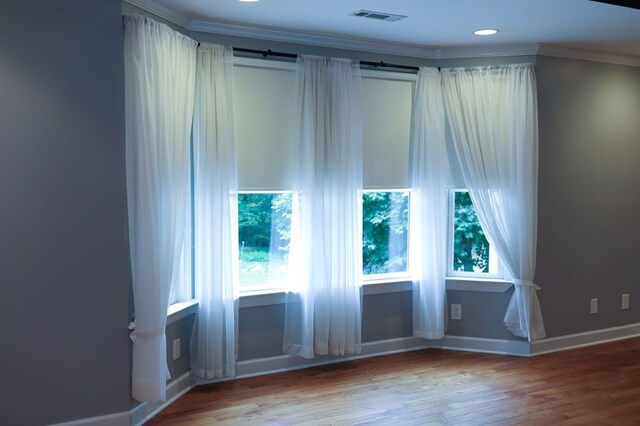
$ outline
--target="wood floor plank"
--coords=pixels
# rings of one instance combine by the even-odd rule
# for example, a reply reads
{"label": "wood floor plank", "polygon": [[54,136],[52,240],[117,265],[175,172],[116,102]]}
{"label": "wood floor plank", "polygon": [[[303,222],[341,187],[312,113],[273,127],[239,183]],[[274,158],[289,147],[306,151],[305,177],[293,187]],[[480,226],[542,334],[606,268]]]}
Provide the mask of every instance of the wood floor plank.
{"label": "wood floor plank", "polygon": [[573,425],[640,425],[640,337],[622,341],[530,358],[431,349],[365,359],[197,387],[169,406],[150,421],[150,425],[418,425]]}

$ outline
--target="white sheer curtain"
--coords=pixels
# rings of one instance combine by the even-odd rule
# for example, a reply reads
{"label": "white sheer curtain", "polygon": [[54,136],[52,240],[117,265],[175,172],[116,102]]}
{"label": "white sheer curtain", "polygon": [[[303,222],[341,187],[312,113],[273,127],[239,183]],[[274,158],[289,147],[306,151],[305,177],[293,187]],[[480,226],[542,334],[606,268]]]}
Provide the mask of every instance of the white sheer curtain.
{"label": "white sheer curtain", "polygon": [[194,102],[196,42],[160,24],[143,17],[127,16],[125,20],[125,94],[127,183],[130,247],[134,290],[135,322],[130,326],[133,345],[132,394],[136,400],[150,402],[164,401],[167,377],[165,328],[171,286],[179,277],[185,234],[188,228],[189,178],[189,142]]}
{"label": "white sheer curtain", "polygon": [[443,92],[455,146],[464,179],[481,224],[500,260],[514,281],[515,290],[505,317],[505,324],[514,335],[527,338],[531,341],[545,337],[544,325],[536,292],[539,288],[534,283],[537,229],[537,191],[538,145],[536,85],[533,64],[443,70]]}
{"label": "white sheer curtain", "polygon": [[298,60],[297,83],[297,122],[300,148],[297,196],[294,201],[290,255],[290,283],[286,311],[284,351],[310,359],[316,354],[341,355],[359,353],[361,349],[361,299],[360,286],[362,270],[361,243],[362,138],[361,119],[361,79],[357,61],[300,56]]}
{"label": "white sheer curtain", "polygon": [[412,111],[410,160],[411,200],[410,215],[411,243],[410,258],[413,281],[413,336],[430,339],[439,339],[444,337],[445,327],[445,316],[447,240],[447,209],[446,178],[448,170],[445,140],[445,120],[440,71],[435,68],[424,67],[419,70],[414,95]]}
{"label": "white sheer curtain", "polygon": [[237,184],[233,113],[233,52],[231,48],[203,43],[198,49],[195,112],[193,131],[194,175],[195,297],[199,300],[197,321],[194,328],[192,343],[192,370],[198,378],[207,379],[222,377],[234,377],[237,349],[238,287],[238,267]]}

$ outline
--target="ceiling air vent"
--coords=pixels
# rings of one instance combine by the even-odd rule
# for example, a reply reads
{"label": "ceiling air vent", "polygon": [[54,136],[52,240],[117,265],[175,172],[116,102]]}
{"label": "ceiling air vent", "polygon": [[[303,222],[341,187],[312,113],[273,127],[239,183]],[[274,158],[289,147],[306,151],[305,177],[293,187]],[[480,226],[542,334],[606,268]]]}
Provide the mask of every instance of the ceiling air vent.
{"label": "ceiling air vent", "polygon": [[407,17],[407,16],[391,14],[387,13],[379,12],[364,10],[359,10],[352,13],[351,16],[355,16],[359,17],[368,18],[390,22],[395,22],[403,19]]}

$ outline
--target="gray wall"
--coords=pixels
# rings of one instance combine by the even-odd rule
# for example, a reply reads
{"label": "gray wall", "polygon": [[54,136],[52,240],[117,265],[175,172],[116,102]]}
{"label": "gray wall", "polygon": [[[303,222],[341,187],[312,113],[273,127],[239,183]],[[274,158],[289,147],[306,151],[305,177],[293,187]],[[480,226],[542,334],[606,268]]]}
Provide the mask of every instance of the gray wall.
{"label": "gray wall", "polygon": [[[537,64],[540,143],[538,249],[536,280],[543,289],[539,294],[549,337],[640,322],[640,299],[638,275],[640,260],[640,192],[636,186],[640,181],[640,68],[574,60],[540,57]],[[631,310],[621,311],[622,293],[631,293]],[[590,298],[599,298],[599,314],[589,315]]]}
{"label": "gray wall", "polygon": [[127,329],[130,310],[127,233],[126,229],[122,51],[122,28],[119,0],[19,0],[1,0],[0,5],[0,289],[0,341],[3,349],[0,354],[0,424],[23,425],[51,423],[129,410],[129,345]]}

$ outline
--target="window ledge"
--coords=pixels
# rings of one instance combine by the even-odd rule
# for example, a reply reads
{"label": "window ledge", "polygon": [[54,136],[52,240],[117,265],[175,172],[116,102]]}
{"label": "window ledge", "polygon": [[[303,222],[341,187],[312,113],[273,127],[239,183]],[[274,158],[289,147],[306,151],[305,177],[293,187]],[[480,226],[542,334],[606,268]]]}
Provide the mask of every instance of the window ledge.
{"label": "window ledge", "polygon": [[391,280],[392,279],[369,281],[363,284],[363,295],[370,295],[401,292],[408,291],[412,291],[412,281],[409,279],[403,278],[405,279],[401,279]]}
{"label": "window ledge", "polygon": [[246,308],[282,304],[286,304],[286,292],[280,289],[276,290],[247,292],[240,295],[239,308]]}
{"label": "window ledge", "polygon": [[[502,293],[507,291],[514,284],[510,281],[497,279],[463,278],[459,277],[448,277],[446,280],[446,290],[481,292]],[[247,292],[240,295],[240,308],[248,308],[281,304],[286,303],[286,292],[281,289],[276,290]],[[362,285],[364,296],[371,295],[411,291],[413,285],[411,280],[406,278],[399,279],[384,279],[368,281]]]}
{"label": "window ledge", "polygon": [[446,277],[446,286],[447,290],[462,291],[485,292],[500,293],[506,292],[514,284],[510,281],[498,279],[465,278],[459,277]]}
{"label": "window ledge", "polygon": [[167,325],[172,324],[188,316],[197,312],[198,300],[196,299],[192,299],[187,301],[173,304],[169,306],[167,316]]}

